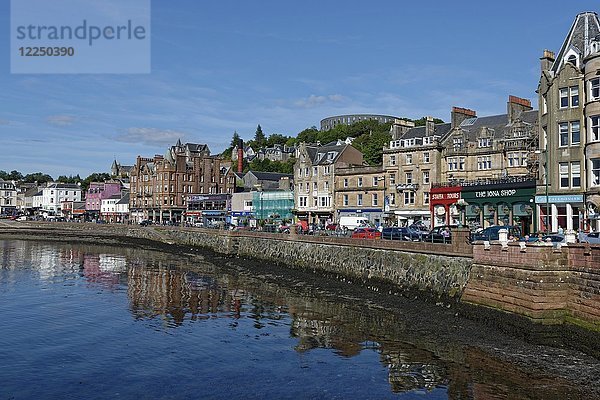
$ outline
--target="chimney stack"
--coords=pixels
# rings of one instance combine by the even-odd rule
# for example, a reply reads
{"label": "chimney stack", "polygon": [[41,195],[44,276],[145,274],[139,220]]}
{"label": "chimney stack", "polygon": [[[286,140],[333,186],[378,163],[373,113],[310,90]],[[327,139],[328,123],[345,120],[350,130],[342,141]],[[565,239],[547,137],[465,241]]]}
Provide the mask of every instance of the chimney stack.
{"label": "chimney stack", "polygon": [[457,107],[453,107],[451,114],[451,127],[454,128],[460,125],[463,121],[467,119],[476,117],[476,112],[473,110]]}
{"label": "chimney stack", "polygon": [[428,116],[425,119],[426,136],[431,136],[434,134],[435,130],[434,118],[432,116]]}
{"label": "chimney stack", "polygon": [[533,108],[530,100],[525,99],[510,95],[508,100],[507,107],[508,122],[512,123],[520,117],[523,112],[532,110]]}
{"label": "chimney stack", "polygon": [[400,139],[403,135],[415,126],[414,122],[401,119],[395,119],[390,129],[390,132],[392,136],[392,140],[396,140]]}
{"label": "chimney stack", "polygon": [[543,50],[543,55],[540,59],[541,63],[541,70],[544,71],[550,70],[555,60],[555,53],[549,50]]}
{"label": "chimney stack", "polygon": [[243,171],[243,156],[244,152],[243,145],[243,140],[239,139],[238,143],[237,154],[237,172],[241,174]]}

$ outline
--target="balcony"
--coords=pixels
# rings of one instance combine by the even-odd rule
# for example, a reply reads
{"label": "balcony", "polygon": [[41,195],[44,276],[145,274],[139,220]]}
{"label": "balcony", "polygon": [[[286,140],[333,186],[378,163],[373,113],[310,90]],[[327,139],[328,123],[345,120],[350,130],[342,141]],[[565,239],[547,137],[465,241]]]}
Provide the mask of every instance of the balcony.
{"label": "balcony", "polygon": [[419,187],[419,185],[415,183],[411,183],[407,184],[400,184],[396,185],[396,189],[398,192],[409,191],[417,191]]}

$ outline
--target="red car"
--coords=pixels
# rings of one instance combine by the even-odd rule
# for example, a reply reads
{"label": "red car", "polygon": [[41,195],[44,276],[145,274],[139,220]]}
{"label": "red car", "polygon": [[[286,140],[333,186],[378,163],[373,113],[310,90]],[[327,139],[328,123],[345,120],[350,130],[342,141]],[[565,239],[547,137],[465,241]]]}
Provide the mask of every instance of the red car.
{"label": "red car", "polygon": [[374,228],[365,227],[367,228],[358,228],[354,229],[351,236],[352,238],[373,239],[380,239],[381,237],[381,232]]}

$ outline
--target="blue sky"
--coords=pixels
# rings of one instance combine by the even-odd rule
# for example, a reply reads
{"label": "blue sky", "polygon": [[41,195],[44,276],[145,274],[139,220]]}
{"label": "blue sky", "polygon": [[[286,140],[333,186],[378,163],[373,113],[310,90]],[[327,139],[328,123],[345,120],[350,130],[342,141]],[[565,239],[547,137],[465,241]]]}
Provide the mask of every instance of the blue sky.
{"label": "blue sky", "polygon": [[0,112],[0,170],[18,170],[24,173],[41,171],[54,176],[108,171],[115,156],[122,164],[133,164],[137,155],[161,154],[177,140],[208,144],[214,155],[227,147],[235,130],[245,139],[251,139],[258,123],[266,134],[279,133],[292,136],[328,116],[349,113],[374,113],[416,118],[431,115],[448,121],[452,105],[474,109],[480,116],[505,113],[508,94],[528,98],[537,105],[535,92],[539,77],[539,58],[545,48],[558,51],[578,11],[600,11],[596,1],[428,1],[414,2],[392,1],[254,1],[154,0],[151,9],[151,74],[10,74],[10,11],[8,0],[0,3],[0,40]]}

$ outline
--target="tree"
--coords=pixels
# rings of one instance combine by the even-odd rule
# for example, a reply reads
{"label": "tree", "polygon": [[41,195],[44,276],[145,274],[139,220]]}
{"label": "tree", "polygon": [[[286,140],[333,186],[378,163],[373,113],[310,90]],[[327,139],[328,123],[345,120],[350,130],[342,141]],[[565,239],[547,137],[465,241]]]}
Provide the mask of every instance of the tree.
{"label": "tree", "polygon": [[258,147],[264,147],[266,143],[266,137],[262,130],[262,129],[259,123],[256,129],[255,135],[254,137],[254,141]]}
{"label": "tree", "polygon": [[82,183],[81,186],[83,192],[86,192],[91,182],[104,182],[111,179],[110,175],[107,173],[92,173],[92,174],[85,178]]}
{"label": "tree", "polygon": [[234,131],[234,132],[230,145],[231,148],[238,146],[240,138],[239,133],[238,135],[237,131]]}
{"label": "tree", "polygon": [[53,180],[52,176],[51,176],[47,174],[43,174],[42,172],[38,172],[36,173],[28,174],[24,176],[23,181],[26,183],[33,183],[37,182],[39,184],[43,184],[48,182],[52,182]]}
{"label": "tree", "polygon": [[76,176],[71,175],[67,176],[63,175],[59,176],[57,179],[58,182],[63,183],[74,184],[82,181],[78,173]]}
{"label": "tree", "polygon": [[284,145],[290,138],[281,134],[271,134],[266,141],[266,146],[268,147],[272,147],[277,144],[279,144]]}
{"label": "tree", "polygon": [[[424,126],[426,122],[426,117],[422,117],[422,118],[415,120],[412,121],[415,123],[415,126]],[[435,124],[439,124],[444,123],[444,121],[438,118],[433,118],[434,125]]]}

